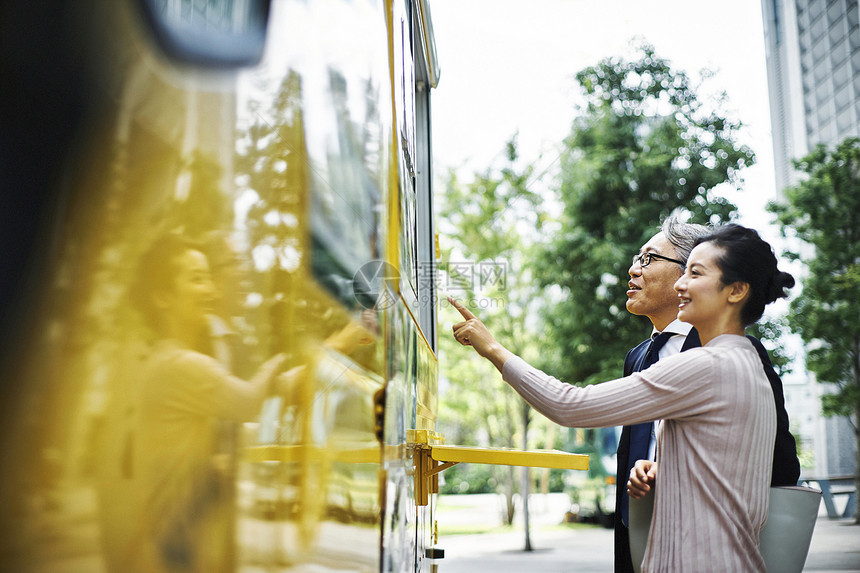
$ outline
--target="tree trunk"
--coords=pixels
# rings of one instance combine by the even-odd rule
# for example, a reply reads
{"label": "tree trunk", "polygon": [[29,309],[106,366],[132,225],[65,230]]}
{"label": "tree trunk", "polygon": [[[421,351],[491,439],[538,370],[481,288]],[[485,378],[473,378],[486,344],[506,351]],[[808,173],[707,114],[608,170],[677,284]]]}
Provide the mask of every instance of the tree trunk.
{"label": "tree trunk", "polygon": [[854,416],[855,446],[855,498],[854,521],[854,525],[860,525],[860,404],[856,404]]}
{"label": "tree trunk", "polygon": [[504,521],[505,525],[512,525],[515,512],[514,502],[515,480],[514,466],[508,466],[506,469],[507,477],[505,487],[505,510]]}
{"label": "tree trunk", "polygon": [[[530,539],[530,525],[529,502],[530,483],[529,474],[530,468],[525,465],[522,469],[522,479],[521,490],[522,506],[524,518],[524,551],[532,551]],[[522,450],[528,450],[528,441],[529,405],[524,400],[522,403],[522,425],[523,429],[522,436]]]}
{"label": "tree trunk", "polygon": [[[546,431],[546,443],[545,448],[550,450],[554,449],[556,436],[558,431],[558,425],[554,424],[551,424]],[[549,494],[549,483],[551,472],[549,468],[545,468],[541,471],[540,484],[540,490],[543,495]]]}

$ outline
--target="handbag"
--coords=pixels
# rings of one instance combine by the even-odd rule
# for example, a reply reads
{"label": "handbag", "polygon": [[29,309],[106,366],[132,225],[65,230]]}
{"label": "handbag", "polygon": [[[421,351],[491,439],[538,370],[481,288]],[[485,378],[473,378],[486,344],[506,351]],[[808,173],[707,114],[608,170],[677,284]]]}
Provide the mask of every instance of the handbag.
{"label": "handbag", "polygon": [[771,487],[767,520],[760,533],[760,550],[768,572],[793,573],[800,573],[804,567],[819,509],[822,493],[819,489],[789,485],[788,487]]}
{"label": "handbag", "polygon": [[641,564],[644,558],[650,527],[653,511],[654,499],[654,495],[653,489],[640,499],[635,499],[629,496],[628,515],[628,523],[629,543],[632,562],[635,573],[641,573]]}
{"label": "handbag", "polygon": [[[796,486],[770,487],[768,512],[766,521],[760,532],[760,551],[768,572],[777,573],[800,573],[804,567],[819,509],[822,494],[820,490],[812,488]],[[632,563],[636,573],[640,573],[646,547],[653,511],[654,495],[652,490],[641,499],[629,498],[629,541]]]}

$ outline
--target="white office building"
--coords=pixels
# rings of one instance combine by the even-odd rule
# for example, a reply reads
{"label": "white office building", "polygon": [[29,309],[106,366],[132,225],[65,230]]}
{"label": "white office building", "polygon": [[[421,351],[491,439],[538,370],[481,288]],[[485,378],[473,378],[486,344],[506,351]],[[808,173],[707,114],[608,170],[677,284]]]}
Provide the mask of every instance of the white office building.
{"label": "white office building", "polygon": [[816,143],[834,144],[849,136],[860,136],[860,27],[858,23],[858,0],[762,0],[777,189],[779,193],[797,180],[790,161],[803,157]]}
{"label": "white office building", "polygon": [[[858,0],[762,0],[777,195],[783,197],[785,188],[798,182],[798,175],[793,169],[792,160],[802,158],[818,143],[834,145],[849,136],[860,136],[860,26],[858,22]],[[794,432],[800,435],[802,445],[809,454],[802,476],[808,477],[829,477],[853,475],[856,467],[853,430],[846,418],[824,418],[820,416],[820,396],[829,389],[815,382],[812,375],[797,373],[785,380],[786,401]]]}

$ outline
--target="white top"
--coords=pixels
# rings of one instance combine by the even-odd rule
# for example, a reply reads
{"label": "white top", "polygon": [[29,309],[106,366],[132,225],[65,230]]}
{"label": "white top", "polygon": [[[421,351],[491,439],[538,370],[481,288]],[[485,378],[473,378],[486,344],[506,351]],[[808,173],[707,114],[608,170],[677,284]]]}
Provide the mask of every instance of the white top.
{"label": "white top", "polygon": [[[663,332],[673,333],[673,335],[658,352],[658,357],[661,361],[666,358],[680,353],[688,335],[693,328],[691,324],[676,319],[665,327]],[[653,424],[651,438],[649,444],[648,459],[656,462],[656,445],[657,441],[656,436],[661,430],[662,424],[662,420],[655,420]],[[655,329],[652,332],[651,337],[652,339],[661,332]]]}
{"label": "white top", "polygon": [[140,370],[138,413],[135,435],[135,479],[140,511],[137,526],[139,533],[134,544],[136,553],[128,558],[137,567],[131,571],[161,572],[171,570],[166,564],[163,547],[180,526],[187,534],[186,546],[194,555],[193,572],[212,571],[219,557],[219,521],[230,515],[217,509],[229,499],[220,494],[217,485],[221,475],[216,454],[216,419],[247,420],[256,416],[268,388],[268,381],[243,380],[231,375],[225,367],[209,356],[185,348],[179,342],[167,339],[158,342]]}
{"label": "white top", "polygon": [[710,341],[707,345],[661,360],[646,370],[624,378],[580,388],[562,382],[534,368],[516,356],[505,361],[502,377],[530,404],[556,423],[574,427],[599,427],[634,424],[656,419],[665,420],[657,445],[659,464],[655,489],[655,507],[642,571],[702,571],[749,572],[766,570],[759,552],[759,532],[766,518],[776,426],[773,394],[753,344],[743,336],[724,334]]}
{"label": "white top", "polygon": [[[674,334],[660,350],[658,354],[660,360],[673,355],[680,353],[683,345],[689,333],[693,328],[691,324],[676,319],[665,327],[663,332],[668,332]],[[653,328],[651,338],[661,332]]]}

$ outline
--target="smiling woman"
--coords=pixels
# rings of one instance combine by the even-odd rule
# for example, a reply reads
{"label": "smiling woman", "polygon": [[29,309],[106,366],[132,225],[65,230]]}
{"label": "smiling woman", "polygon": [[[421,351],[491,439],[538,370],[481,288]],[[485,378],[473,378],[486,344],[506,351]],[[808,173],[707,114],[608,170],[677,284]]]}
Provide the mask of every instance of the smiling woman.
{"label": "smiling woman", "polygon": [[674,259],[671,243],[659,235],[645,246],[631,268],[630,304],[636,306],[649,278],[665,281],[674,276],[684,315],[701,333],[703,345],[660,361],[649,368],[626,377],[582,388],[564,383],[530,366],[498,343],[483,323],[463,306],[453,302],[465,320],[453,326],[455,338],[492,362],[502,373],[505,380],[531,405],[558,424],[579,427],[629,425],[658,419],[665,420],[657,438],[657,461],[638,486],[644,490],[655,489],[655,511],[641,569],[691,571],[715,570],[764,571],[765,566],[759,548],[759,534],[767,514],[777,421],[773,394],[754,344],[743,335],[744,326],[760,317],[765,304],[785,295],[784,288],[794,285],[791,276],[779,270],[771,247],[753,230],[730,223],[698,239],[682,277],[677,264],[654,255]]}
{"label": "smiling woman", "polygon": [[745,327],[740,318],[741,312],[747,302],[750,292],[749,283],[741,282],[723,283],[723,274],[718,264],[718,260],[723,251],[712,242],[701,244],[693,249],[688,262],[687,269],[674,285],[679,297],[679,320],[695,325],[704,346],[717,335],[728,333],[743,336]]}
{"label": "smiling woman", "polygon": [[252,420],[268,395],[288,391],[289,378],[278,376],[286,357],[278,354],[262,364],[247,381],[232,375],[225,365],[209,355],[210,330],[215,292],[207,258],[194,243],[172,232],[156,240],[140,258],[131,291],[133,304],[150,325],[155,339],[133,364],[135,384],[128,389],[131,396],[112,396],[112,410],[126,413],[123,402],[131,412],[127,419],[120,416],[110,417],[104,432],[125,438],[122,455],[126,460],[126,472],[135,477],[135,487],[124,492],[122,481],[104,480],[97,489],[106,551],[110,562],[136,562],[144,572],[177,567],[203,571],[218,570],[230,545],[232,490],[226,452],[219,452],[218,435],[213,426],[226,421],[242,422]]}
{"label": "smiling woman", "polygon": [[169,234],[157,240],[141,258],[137,270],[136,278],[130,290],[133,303],[150,326],[164,337],[173,338],[184,341],[190,348],[195,348],[204,337],[208,322],[208,316],[212,313],[215,294],[208,259],[194,243],[176,234]]}

